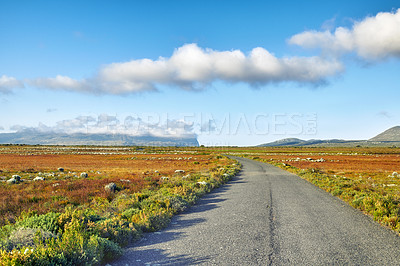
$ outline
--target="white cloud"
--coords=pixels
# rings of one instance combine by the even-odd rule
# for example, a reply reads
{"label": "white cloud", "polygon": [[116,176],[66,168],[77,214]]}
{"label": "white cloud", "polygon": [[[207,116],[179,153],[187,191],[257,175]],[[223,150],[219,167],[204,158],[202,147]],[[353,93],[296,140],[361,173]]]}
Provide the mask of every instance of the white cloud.
{"label": "white cloud", "polygon": [[321,24],[321,29],[327,30],[331,30],[335,28],[336,18],[336,16],[323,22],[322,26]]}
{"label": "white cloud", "polygon": [[[254,48],[247,57],[241,50],[225,51],[217,51],[210,49],[203,49],[194,44],[187,44],[175,50],[173,54],[169,59],[163,58],[153,61],[148,59],[142,60],[135,60],[125,63],[116,63],[105,67],[101,70],[99,78],[106,83],[111,80],[117,84],[131,84],[133,88],[127,91],[135,91],[137,87],[141,90],[155,89],[157,84],[173,85],[188,89],[202,88],[218,80],[230,82],[244,82],[250,84],[263,84],[288,81],[299,82],[318,82],[341,71],[343,66],[336,61],[330,61],[317,57],[303,57],[277,58],[262,47]],[[325,67],[320,69],[321,64]]]}
{"label": "white cloud", "polygon": [[371,17],[366,19],[360,23],[356,24],[354,28],[354,34],[356,46],[359,54],[364,57],[369,58],[382,58],[392,56],[400,57],[400,9],[398,9],[396,13],[378,13],[375,17]]}
{"label": "white cloud", "polygon": [[289,39],[289,44],[295,44],[301,46],[305,48],[321,48],[326,51],[337,53],[349,52],[354,49],[354,45],[352,33],[347,29],[342,27],[338,27],[333,34],[329,31],[320,32],[316,31],[308,31],[295,35]]}
{"label": "white cloud", "polygon": [[93,117],[88,117],[88,119],[86,120],[80,118],[82,117],[78,117],[74,119],[58,121],[56,124],[56,127],[51,129],[51,130],[55,129],[56,131],[60,131],[64,132],[69,133],[79,132],[85,129],[86,129],[87,126],[89,122],[91,122],[95,120]]}
{"label": "white cloud", "polygon": [[12,91],[14,89],[20,88],[24,88],[24,86],[23,82],[20,81],[13,77],[9,77],[5,75],[2,75],[0,78],[0,93],[8,93]]}
{"label": "white cloud", "polygon": [[48,89],[57,90],[62,89],[60,90],[77,91],[90,91],[91,89],[90,84],[85,80],[83,80],[79,81],[66,76],[58,75],[54,78],[40,78],[27,80],[27,84],[40,88],[44,88]]}
{"label": "white cloud", "polygon": [[27,129],[30,128],[22,125],[14,125],[10,127],[10,130],[15,131],[22,131]]}
{"label": "white cloud", "polygon": [[98,93],[122,94],[156,90],[159,85],[175,86],[188,90],[202,89],[215,81],[236,82],[242,82],[257,86],[275,82],[317,83],[342,71],[343,67],[340,62],[319,57],[290,57],[278,58],[263,48],[259,47],[253,49],[247,56],[239,50],[227,51],[217,51],[210,49],[203,49],[194,44],[187,44],[175,50],[170,58],[161,57],[156,60],[141,59],[120,63],[113,63],[102,67],[95,77],[78,81],[68,77],[59,75],[54,78],[42,78],[29,81],[29,84],[41,88]]}
{"label": "white cloud", "polygon": [[391,57],[400,57],[400,9],[394,12],[382,12],[372,17],[368,17],[359,22],[354,23],[352,29],[340,27],[336,28],[334,32],[328,31],[308,31],[295,35],[289,39],[289,43],[298,45],[307,48],[320,48],[327,52],[340,53],[356,52],[361,58],[372,61],[385,59]]}
{"label": "white cloud", "polygon": [[112,116],[107,114],[100,114],[98,117],[98,125],[102,125],[112,123],[118,123],[119,121],[116,116]]}

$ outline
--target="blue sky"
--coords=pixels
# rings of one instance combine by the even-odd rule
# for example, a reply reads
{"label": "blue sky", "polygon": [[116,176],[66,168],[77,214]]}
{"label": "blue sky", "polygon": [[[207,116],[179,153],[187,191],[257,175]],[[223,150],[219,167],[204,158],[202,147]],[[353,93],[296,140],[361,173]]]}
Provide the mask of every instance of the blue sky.
{"label": "blue sky", "polygon": [[202,145],[254,145],[288,137],[307,139],[317,138],[368,139],[386,129],[400,124],[400,13],[399,1],[19,1],[0,0],[0,133],[33,128],[44,131],[81,132],[121,132],[131,134],[149,134],[171,136],[197,136]]}

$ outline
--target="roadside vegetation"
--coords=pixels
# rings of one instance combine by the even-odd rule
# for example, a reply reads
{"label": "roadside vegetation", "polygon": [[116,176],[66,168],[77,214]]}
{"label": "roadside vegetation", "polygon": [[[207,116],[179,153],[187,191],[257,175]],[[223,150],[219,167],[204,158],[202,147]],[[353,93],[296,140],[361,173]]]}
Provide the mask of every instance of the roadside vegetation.
{"label": "roadside vegetation", "polygon": [[201,196],[231,179],[240,170],[240,165],[228,158],[203,149],[185,148],[95,147],[0,146],[0,238],[0,265],[97,265],[113,259],[122,254],[122,248],[140,237],[143,232],[156,231],[166,226],[173,215],[184,210],[195,202]]}

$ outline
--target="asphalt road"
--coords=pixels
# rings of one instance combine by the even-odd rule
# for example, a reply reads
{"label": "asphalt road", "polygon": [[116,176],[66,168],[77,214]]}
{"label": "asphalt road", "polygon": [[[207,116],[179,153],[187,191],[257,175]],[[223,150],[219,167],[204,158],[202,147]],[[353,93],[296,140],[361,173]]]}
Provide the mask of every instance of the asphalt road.
{"label": "asphalt road", "polygon": [[400,238],[394,233],[376,223],[370,218],[336,198],[296,176],[273,166],[246,159],[237,158],[243,165],[243,171],[229,183],[205,196],[194,206],[185,212],[174,217],[170,226],[159,232],[147,234],[140,240],[126,250],[125,255],[110,265],[194,265],[198,264],[211,265],[400,265]]}

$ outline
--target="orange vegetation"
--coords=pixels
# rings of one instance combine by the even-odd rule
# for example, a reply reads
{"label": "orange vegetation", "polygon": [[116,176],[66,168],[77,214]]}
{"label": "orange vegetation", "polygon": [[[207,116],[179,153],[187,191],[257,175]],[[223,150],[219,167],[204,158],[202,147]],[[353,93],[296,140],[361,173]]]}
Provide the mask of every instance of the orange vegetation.
{"label": "orange vegetation", "polygon": [[[93,147],[89,148],[70,147],[14,146],[0,146],[0,175],[1,179],[0,186],[0,224],[11,221],[23,211],[31,210],[40,213],[45,213],[49,211],[61,211],[68,205],[94,204],[97,198],[109,198],[113,195],[105,191],[104,186],[112,181],[120,188],[132,192],[137,192],[146,188],[155,189],[161,181],[161,176],[174,176],[176,170],[184,170],[186,174],[198,172],[205,172],[216,166],[221,162],[211,155],[200,155],[194,151],[189,153],[182,150],[160,149],[156,152],[151,149],[138,151],[133,148],[115,148]],[[16,174],[20,175],[24,182],[17,184],[8,184],[6,181]],[[37,176],[45,177],[46,181],[32,181]],[[80,178],[80,172],[88,172],[88,178]],[[59,171],[60,166],[65,171]]]}
{"label": "orange vegetation", "polygon": [[[305,169],[311,168],[318,169],[325,171],[342,172],[346,173],[351,172],[356,174],[359,173],[391,172],[400,170],[400,154],[381,154],[377,155],[373,154],[366,155],[319,155],[315,156],[305,155],[291,156],[293,155],[267,156],[261,156],[259,158],[279,160],[298,168]],[[323,160],[319,161],[317,160],[322,158]],[[307,158],[311,158],[311,160],[307,160]]]}

